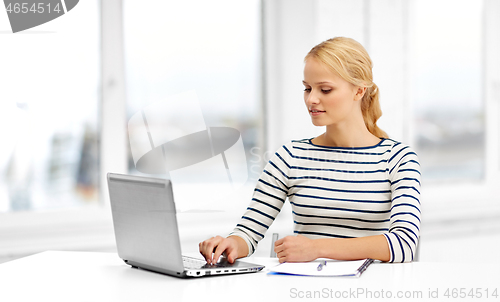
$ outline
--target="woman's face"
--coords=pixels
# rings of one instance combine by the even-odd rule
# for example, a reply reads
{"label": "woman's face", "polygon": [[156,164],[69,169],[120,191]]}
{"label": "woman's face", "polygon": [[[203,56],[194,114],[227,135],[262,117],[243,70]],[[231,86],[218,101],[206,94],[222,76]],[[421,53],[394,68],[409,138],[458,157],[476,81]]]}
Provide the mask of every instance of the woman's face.
{"label": "woman's face", "polygon": [[327,69],[325,65],[313,58],[306,59],[304,70],[304,78],[303,83],[305,87],[304,92],[304,100],[314,125],[319,126],[326,126],[345,122],[352,118],[358,113],[356,110],[360,110],[360,101],[364,93],[365,88],[355,86],[343,79],[335,73]]}

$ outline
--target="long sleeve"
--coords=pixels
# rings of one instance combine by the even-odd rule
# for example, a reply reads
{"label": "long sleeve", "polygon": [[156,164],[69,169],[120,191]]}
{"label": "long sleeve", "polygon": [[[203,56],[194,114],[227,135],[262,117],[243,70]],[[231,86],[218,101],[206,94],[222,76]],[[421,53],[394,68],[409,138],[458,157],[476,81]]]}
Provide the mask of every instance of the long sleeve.
{"label": "long sleeve", "polygon": [[390,223],[389,232],[384,233],[389,245],[391,256],[390,262],[408,262],[413,260],[419,240],[421,213],[420,206],[420,180],[421,178],[419,162],[416,154],[408,146],[398,143],[393,146],[391,152],[391,156],[388,162],[389,168],[389,177],[391,185],[391,200]]}
{"label": "long sleeve", "polygon": [[257,247],[258,243],[264,236],[267,230],[279,213],[286,199],[289,189],[288,185],[290,174],[291,158],[289,152],[290,144],[283,146],[277,151],[266,165],[257,183],[254,191],[252,200],[246,211],[230,235],[238,236],[244,239],[247,243],[249,250],[249,256],[253,253]]}
{"label": "long sleeve", "polygon": [[352,238],[383,234],[387,240],[391,255],[390,262],[405,262],[412,261],[418,244],[420,228],[420,168],[417,156],[408,146],[390,139],[382,140],[376,146],[353,148],[316,146],[306,139],[288,143],[277,151],[266,166],[256,186],[251,203],[231,234],[243,238],[247,243],[250,255],[255,251],[257,245],[277,216],[287,198],[291,204],[294,223],[294,233],[303,235],[312,239],[321,238]]}

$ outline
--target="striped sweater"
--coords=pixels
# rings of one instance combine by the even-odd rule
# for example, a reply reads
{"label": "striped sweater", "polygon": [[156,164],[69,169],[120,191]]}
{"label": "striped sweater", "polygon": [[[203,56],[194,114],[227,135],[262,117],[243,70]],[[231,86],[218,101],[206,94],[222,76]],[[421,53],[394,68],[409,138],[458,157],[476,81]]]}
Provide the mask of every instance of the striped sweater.
{"label": "striped sweater", "polygon": [[314,145],[309,138],[291,142],[281,147],[268,162],[256,186],[251,203],[231,234],[242,238],[247,242],[250,256],[280,211],[287,197],[291,205],[294,222],[294,233],[303,235],[309,238],[352,238],[383,234],[387,240],[391,255],[390,262],[407,262],[413,260],[419,238],[420,222],[420,168],[417,156],[408,146],[390,139],[383,139],[376,146],[357,148],[329,147]]}

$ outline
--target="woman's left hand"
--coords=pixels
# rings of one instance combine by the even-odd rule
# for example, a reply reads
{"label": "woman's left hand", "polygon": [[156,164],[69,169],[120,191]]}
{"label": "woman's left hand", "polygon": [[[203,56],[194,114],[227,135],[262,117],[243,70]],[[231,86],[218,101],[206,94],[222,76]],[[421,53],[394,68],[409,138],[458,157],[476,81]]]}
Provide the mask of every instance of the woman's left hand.
{"label": "woman's left hand", "polygon": [[311,261],[317,259],[317,252],[314,247],[313,240],[301,235],[295,236],[287,236],[283,238],[276,241],[275,244],[274,250],[276,253],[280,263],[287,262],[306,262]]}

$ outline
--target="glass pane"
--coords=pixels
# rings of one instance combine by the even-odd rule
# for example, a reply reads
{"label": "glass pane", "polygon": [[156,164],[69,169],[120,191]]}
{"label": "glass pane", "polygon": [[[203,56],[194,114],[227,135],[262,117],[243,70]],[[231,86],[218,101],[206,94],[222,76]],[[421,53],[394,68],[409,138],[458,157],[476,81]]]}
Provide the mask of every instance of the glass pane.
{"label": "glass pane", "polygon": [[412,87],[416,117],[417,150],[421,161],[423,178],[425,182],[464,180],[482,180],[484,173],[484,152],[485,144],[484,111],[482,85],[482,1],[468,0],[457,1],[447,0],[433,0],[431,1],[414,1],[414,10],[415,21],[413,31],[415,35],[412,64],[414,70]]}
{"label": "glass pane", "polygon": [[[218,182],[218,172],[225,178],[223,162],[212,158],[210,154],[205,157],[201,155],[204,151],[225,154],[224,165],[231,172],[231,159],[226,147],[219,153],[216,146],[202,143],[207,134],[213,145],[220,129],[240,136],[244,151],[250,160],[250,150],[256,147],[259,120],[260,88],[260,0],[235,1],[227,0],[208,1],[202,0],[180,1],[125,1],[124,14],[127,96],[127,110],[129,121],[129,136],[132,130],[136,132],[139,151],[129,150],[129,173],[155,175],[159,177],[176,178],[176,182]],[[137,160],[157,147],[160,157],[168,152],[167,143],[178,142],[196,133],[200,134],[200,138],[190,142],[199,147],[195,153],[200,159],[193,159],[191,153],[166,156],[166,162],[176,166],[161,167],[154,171],[136,167]],[[183,168],[192,167],[203,162],[205,166],[192,173]],[[171,96],[185,94],[176,100]],[[160,158],[154,165],[162,165]]]}
{"label": "glass pane", "polygon": [[0,212],[57,209],[95,205],[98,200],[98,139],[99,133],[98,118],[99,66],[99,18],[97,1],[83,1],[68,13],[53,21],[29,30],[13,34],[6,31],[0,33],[2,48],[0,52],[0,81],[2,85],[0,92],[0,136],[2,140],[0,151]]}

